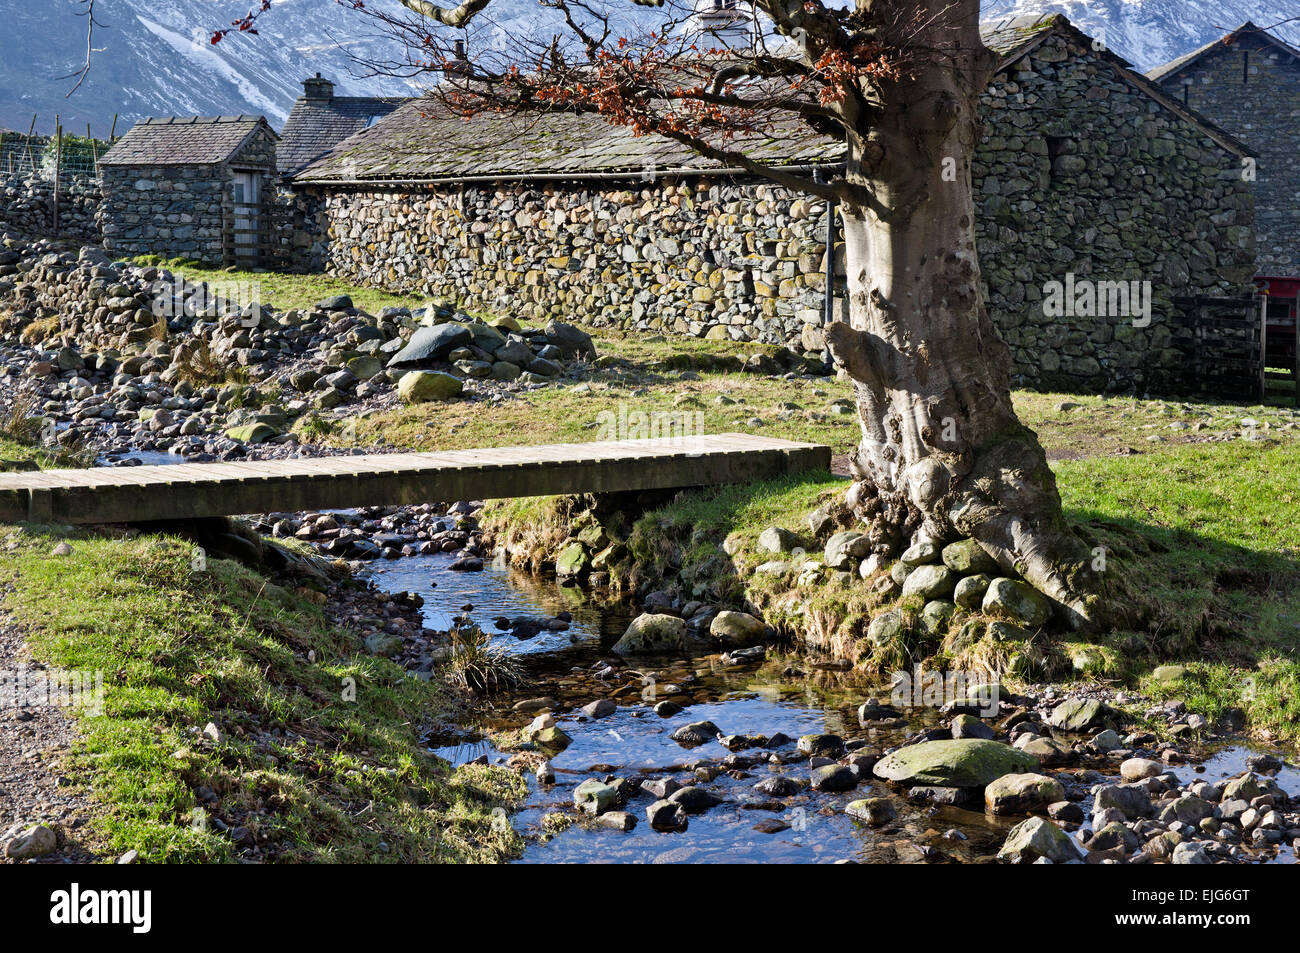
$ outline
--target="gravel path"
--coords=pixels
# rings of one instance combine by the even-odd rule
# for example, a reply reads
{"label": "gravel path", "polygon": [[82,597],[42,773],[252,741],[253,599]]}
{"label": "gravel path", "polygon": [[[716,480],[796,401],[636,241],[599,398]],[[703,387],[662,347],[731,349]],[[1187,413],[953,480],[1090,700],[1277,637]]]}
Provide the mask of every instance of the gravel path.
{"label": "gravel path", "polygon": [[[44,863],[95,862],[101,858],[85,845],[87,822],[94,808],[84,793],[73,787],[61,775],[60,762],[75,739],[76,730],[68,710],[49,704],[21,705],[15,697],[15,679],[21,672],[29,683],[40,681],[44,667],[32,661],[25,649],[25,633],[10,619],[0,614],[0,716],[0,846],[33,824],[43,824],[58,835],[57,849],[31,862]],[[0,863],[16,863],[0,848]]]}

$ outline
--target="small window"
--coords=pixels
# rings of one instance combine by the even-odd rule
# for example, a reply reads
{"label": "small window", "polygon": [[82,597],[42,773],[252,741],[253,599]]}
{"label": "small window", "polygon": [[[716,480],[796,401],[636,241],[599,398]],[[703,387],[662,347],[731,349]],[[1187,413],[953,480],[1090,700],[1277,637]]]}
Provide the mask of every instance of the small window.
{"label": "small window", "polygon": [[1049,181],[1054,184],[1063,176],[1082,171],[1084,164],[1077,155],[1077,145],[1073,137],[1063,136],[1045,136],[1049,163]]}

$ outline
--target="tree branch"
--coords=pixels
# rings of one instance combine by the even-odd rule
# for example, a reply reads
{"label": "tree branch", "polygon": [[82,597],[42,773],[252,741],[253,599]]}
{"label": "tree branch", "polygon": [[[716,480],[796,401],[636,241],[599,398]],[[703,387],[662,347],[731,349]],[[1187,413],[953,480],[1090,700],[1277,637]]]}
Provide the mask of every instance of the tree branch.
{"label": "tree branch", "polygon": [[456,28],[462,28],[466,26],[493,1],[491,0],[464,0],[455,8],[440,7],[428,0],[398,0],[402,5],[414,12],[445,26]]}

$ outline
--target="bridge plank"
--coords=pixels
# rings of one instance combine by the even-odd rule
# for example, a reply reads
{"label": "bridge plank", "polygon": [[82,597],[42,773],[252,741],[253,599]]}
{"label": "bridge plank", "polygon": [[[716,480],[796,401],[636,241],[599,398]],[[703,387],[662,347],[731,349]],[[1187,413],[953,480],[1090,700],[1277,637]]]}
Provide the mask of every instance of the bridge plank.
{"label": "bridge plank", "polygon": [[739,482],[829,467],[829,447],[744,434],[728,433],[688,438],[670,438],[292,459],[100,468],[0,474],[0,520],[15,521],[33,516],[65,523],[122,522],[236,514],[348,508],[360,506],[524,496],[671,488]]}

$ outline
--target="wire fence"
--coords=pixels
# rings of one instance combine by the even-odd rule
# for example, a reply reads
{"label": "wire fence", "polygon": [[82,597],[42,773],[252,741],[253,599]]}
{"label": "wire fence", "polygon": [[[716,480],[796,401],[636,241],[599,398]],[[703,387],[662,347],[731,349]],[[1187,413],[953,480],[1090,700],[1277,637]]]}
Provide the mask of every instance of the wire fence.
{"label": "wire fence", "polygon": [[56,134],[49,136],[33,134],[36,123],[35,116],[28,134],[0,130],[0,177],[25,177],[34,176],[65,189],[80,177],[93,178],[97,175],[98,160],[111,147],[117,124],[115,116],[109,140],[92,137],[88,126],[84,136],[73,134],[56,121]]}

